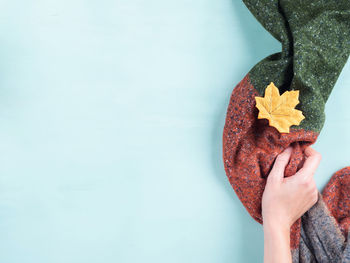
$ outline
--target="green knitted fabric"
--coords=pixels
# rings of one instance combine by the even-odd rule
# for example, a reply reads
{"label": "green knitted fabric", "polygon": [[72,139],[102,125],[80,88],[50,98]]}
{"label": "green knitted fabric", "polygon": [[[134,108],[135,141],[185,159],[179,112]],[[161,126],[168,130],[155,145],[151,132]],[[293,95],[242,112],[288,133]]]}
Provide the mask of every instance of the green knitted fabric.
{"label": "green knitted fabric", "polygon": [[262,97],[266,86],[272,82],[279,88],[281,94],[287,90],[299,90],[299,103],[295,108],[302,111],[305,117],[299,126],[292,126],[292,128],[310,130],[320,133],[325,120],[325,104],[348,58],[350,51],[350,0],[311,0],[307,1],[295,0],[242,0],[256,18],[282,45],[282,51],[271,55],[256,64],[250,71],[250,78],[253,85]]}

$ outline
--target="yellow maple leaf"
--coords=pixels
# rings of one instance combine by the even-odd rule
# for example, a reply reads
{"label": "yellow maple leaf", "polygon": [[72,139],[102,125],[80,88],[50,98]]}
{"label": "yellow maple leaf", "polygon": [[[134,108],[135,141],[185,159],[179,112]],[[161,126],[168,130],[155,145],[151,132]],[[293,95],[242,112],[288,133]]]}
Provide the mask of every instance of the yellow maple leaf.
{"label": "yellow maple leaf", "polygon": [[299,125],[301,121],[305,118],[300,110],[294,109],[299,102],[298,98],[299,96],[299,90],[286,91],[281,95],[279,94],[279,90],[272,81],[266,88],[264,97],[255,97],[256,102],[256,106],[259,110],[258,119],[262,119],[264,118],[269,120],[269,125],[274,127],[281,133],[289,133],[290,126],[295,125]]}

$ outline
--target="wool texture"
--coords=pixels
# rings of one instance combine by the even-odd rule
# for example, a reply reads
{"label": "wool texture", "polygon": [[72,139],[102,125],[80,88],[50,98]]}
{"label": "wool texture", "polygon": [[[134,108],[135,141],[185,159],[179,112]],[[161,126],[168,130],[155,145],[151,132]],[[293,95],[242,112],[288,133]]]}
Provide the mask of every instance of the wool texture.
{"label": "wool texture", "polygon": [[[285,171],[285,177],[293,175],[302,167],[305,160],[304,151],[306,147],[315,143],[324,124],[325,118],[324,108],[327,100],[349,56],[350,50],[350,0],[311,0],[307,1],[285,0],[242,0],[263,27],[282,44],[282,51],[271,55],[257,63],[233,89],[227,110],[223,136],[223,159],[226,174],[236,194],[251,216],[262,225],[261,201],[267,178],[277,155],[290,145],[294,148],[291,157]],[[350,223],[350,166],[335,173],[319,196],[317,203],[292,225],[290,233],[293,262],[350,262],[350,245],[347,245]],[[273,81],[281,94],[286,91],[299,90],[299,104],[295,107],[303,112],[305,119],[297,126],[291,126],[289,133],[281,133],[264,119],[258,119],[255,96],[263,96],[265,87]]]}

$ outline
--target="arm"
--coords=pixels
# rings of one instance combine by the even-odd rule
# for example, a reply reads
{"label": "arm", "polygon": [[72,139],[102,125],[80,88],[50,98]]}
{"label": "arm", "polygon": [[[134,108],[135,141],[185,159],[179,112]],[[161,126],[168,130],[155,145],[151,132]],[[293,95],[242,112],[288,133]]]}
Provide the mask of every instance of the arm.
{"label": "arm", "polygon": [[284,177],[284,170],[289,161],[290,156],[293,148],[289,146],[286,150],[279,154],[268,177],[262,199],[262,209],[264,236],[264,263],[277,263],[281,262],[290,263],[292,262],[290,247],[290,228],[295,221],[299,218],[310,208],[317,202],[318,197],[318,193],[313,176],[318,166],[321,159],[321,155],[310,147],[305,148],[306,160],[302,168],[294,175],[290,177]]}
{"label": "arm", "polygon": [[290,229],[285,227],[279,226],[275,224],[271,224],[270,222],[266,222],[263,226],[264,232],[264,262],[267,263],[283,262],[287,263],[291,263],[292,261],[291,253],[290,248]]}

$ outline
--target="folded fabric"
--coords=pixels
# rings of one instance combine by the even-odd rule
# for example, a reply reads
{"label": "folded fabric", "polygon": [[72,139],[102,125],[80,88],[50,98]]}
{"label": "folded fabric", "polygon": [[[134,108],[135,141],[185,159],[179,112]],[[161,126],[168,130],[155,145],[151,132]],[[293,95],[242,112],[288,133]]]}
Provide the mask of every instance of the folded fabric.
{"label": "folded fabric", "polygon": [[[350,0],[313,0],[307,1],[285,0],[242,0],[263,27],[282,44],[282,51],[271,55],[257,63],[234,88],[230,98],[223,133],[223,159],[226,174],[235,192],[251,216],[262,225],[261,201],[267,177],[277,155],[290,145],[294,148],[284,176],[294,175],[302,166],[305,159],[304,151],[306,147],[316,142],[325,120],[325,104],[350,54]],[[350,221],[350,166],[335,173],[319,196],[318,202],[291,226],[291,250],[294,262],[350,262],[350,248],[347,244]],[[294,114],[297,119],[287,120],[283,113],[271,120],[267,119],[262,106],[265,102],[256,100],[257,97],[273,100],[274,98],[266,96],[266,92],[275,92],[266,88],[272,84],[277,88],[281,97],[286,92],[294,97],[290,99],[290,106],[296,107],[288,109],[288,114]],[[299,101],[294,98],[297,94]]]}

